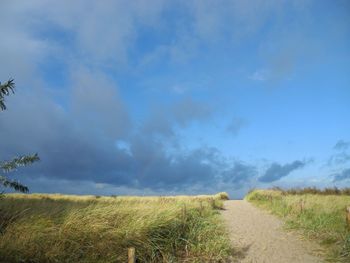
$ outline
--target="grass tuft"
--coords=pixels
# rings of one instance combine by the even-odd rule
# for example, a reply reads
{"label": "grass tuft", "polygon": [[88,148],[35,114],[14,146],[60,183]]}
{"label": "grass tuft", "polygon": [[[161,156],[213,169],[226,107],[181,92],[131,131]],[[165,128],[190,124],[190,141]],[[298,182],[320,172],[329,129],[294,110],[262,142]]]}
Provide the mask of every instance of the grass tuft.
{"label": "grass tuft", "polygon": [[215,196],[218,198],[216,199],[223,200],[229,200],[230,199],[228,193],[224,192],[219,192],[221,193],[217,193]]}

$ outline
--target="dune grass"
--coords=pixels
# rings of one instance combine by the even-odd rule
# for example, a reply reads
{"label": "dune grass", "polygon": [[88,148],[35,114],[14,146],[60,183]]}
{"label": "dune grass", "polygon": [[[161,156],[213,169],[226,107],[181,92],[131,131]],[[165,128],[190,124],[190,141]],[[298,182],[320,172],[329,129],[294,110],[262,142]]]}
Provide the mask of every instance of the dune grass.
{"label": "dune grass", "polygon": [[331,262],[350,262],[350,230],[346,222],[346,207],[350,205],[350,196],[346,195],[306,194],[288,194],[288,192],[277,190],[255,190],[246,195],[246,200],[266,209],[279,216],[285,219],[287,228],[301,230],[306,237],[317,241],[325,248],[327,254],[325,259]]}
{"label": "dune grass", "polygon": [[127,247],[136,247],[137,262],[224,262],[231,252],[229,240],[217,209],[222,208],[222,199],[228,198],[227,194],[222,193],[212,196],[143,197],[110,197],[32,194],[28,195],[18,194],[12,194],[4,195],[0,201],[0,262],[127,262]]}
{"label": "dune grass", "polygon": [[350,188],[348,187],[343,188],[331,187],[320,189],[315,187],[295,188],[291,188],[285,189],[278,187],[274,187],[270,190],[275,190],[281,192],[283,193],[281,194],[296,195],[310,194],[327,195],[350,195]]}

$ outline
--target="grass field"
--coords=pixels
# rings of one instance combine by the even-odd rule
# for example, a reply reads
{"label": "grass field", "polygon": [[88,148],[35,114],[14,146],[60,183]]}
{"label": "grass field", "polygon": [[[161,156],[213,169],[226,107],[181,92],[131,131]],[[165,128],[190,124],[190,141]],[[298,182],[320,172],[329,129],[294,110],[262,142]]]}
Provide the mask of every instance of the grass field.
{"label": "grass field", "polygon": [[306,237],[317,241],[325,248],[327,254],[326,259],[332,262],[350,262],[350,230],[347,225],[346,220],[346,207],[350,205],[350,196],[345,194],[332,195],[322,194],[304,194],[305,191],[301,191],[297,195],[294,191],[293,194],[278,190],[254,190],[247,195],[245,199],[261,207],[267,209],[273,213],[285,219],[287,228],[301,230]]}
{"label": "grass field", "polygon": [[144,197],[109,197],[34,194],[27,195],[19,194],[12,194],[4,195],[0,201],[0,262],[127,262],[127,247],[136,247],[137,262],[223,262],[231,253],[230,243],[218,211],[227,195],[223,193],[211,196]]}

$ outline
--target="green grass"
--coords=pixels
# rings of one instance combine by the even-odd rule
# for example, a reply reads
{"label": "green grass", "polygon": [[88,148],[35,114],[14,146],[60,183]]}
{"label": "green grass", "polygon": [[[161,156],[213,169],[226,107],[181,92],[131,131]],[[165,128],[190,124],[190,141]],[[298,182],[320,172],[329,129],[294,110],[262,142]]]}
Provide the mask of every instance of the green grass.
{"label": "green grass", "polygon": [[218,212],[226,195],[220,194],[212,196],[144,197],[110,197],[88,196],[51,195],[35,194],[27,195],[17,194],[10,194],[4,196],[0,201],[0,262],[127,262],[127,247],[136,247],[137,262],[224,262],[231,254],[230,242],[221,218]]}
{"label": "green grass", "polygon": [[350,262],[350,231],[346,223],[346,207],[350,205],[350,196],[342,195],[300,194],[296,195],[277,190],[254,190],[247,195],[245,199],[255,204],[266,209],[279,216],[285,219],[287,228],[301,230],[306,237],[317,241],[325,248],[327,254],[326,259],[332,262]]}

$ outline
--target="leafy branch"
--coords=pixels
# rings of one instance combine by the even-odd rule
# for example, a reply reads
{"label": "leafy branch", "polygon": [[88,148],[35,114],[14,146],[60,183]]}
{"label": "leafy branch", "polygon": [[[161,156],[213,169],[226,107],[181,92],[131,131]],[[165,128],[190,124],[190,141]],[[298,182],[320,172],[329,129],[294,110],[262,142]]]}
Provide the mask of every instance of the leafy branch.
{"label": "leafy branch", "polygon": [[[15,158],[9,161],[0,161],[0,170],[5,174],[17,170],[17,168],[29,165],[35,162],[40,160],[38,154],[32,154],[34,155],[20,156]],[[5,97],[11,95],[9,94],[14,94],[15,84],[13,79],[9,79],[6,83],[2,84],[0,83],[0,111],[6,110]],[[23,192],[25,193],[29,191],[28,187],[22,184],[15,180],[10,179],[4,175],[0,175],[0,186],[8,187],[13,189],[17,191]],[[1,197],[1,192],[0,195]]]}
{"label": "leafy branch", "polygon": [[3,171],[3,172],[7,173],[17,169],[17,168],[22,166],[26,166],[40,160],[38,154],[33,154],[35,155],[22,156],[12,159],[14,160],[8,161],[0,162],[0,167]]}
{"label": "leafy branch", "polygon": [[3,185],[4,187],[8,187],[20,192],[27,193],[29,191],[28,187],[22,184],[15,180],[11,180],[4,176],[1,176],[0,174],[0,185]]}
{"label": "leafy branch", "polygon": [[14,79],[11,79],[6,82],[7,83],[1,84],[1,81],[0,83],[0,109],[2,110],[6,110],[5,100],[5,96],[9,96],[12,92],[13,95],[14,93],[15,86]]}

